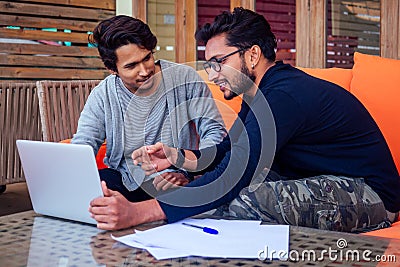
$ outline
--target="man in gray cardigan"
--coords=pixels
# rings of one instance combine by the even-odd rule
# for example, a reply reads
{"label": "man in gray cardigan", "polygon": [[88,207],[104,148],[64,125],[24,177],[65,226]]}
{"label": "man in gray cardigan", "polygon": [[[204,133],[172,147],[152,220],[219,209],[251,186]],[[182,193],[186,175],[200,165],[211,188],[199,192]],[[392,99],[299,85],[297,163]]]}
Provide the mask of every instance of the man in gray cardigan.
{"label": "man in gray cardigan", "polygon": [[72,143],[91,145],[95,154],[105,139],[107,147],[104,163],[110,168],[99,170],[101,180],[105,182],[108,189],[113,190],[113,194],[121,194],[130,201],[135,202],[151,198],[157,190],[165,190],[171,187],[186,184],[192,179],[186,172],[178,169],[170,169],[157,174],[157,179],[152,180],[153,176],[146,176],[140,167],[134,166],[130,156],[134,149],[161,141],[172,146],[188,149],[197,149],[206,147],[220,142],[226,134],[221,117],[211,96],[211,92],[195,70],[189,67],[162,60],[156,62],[153,55],[157,40],[146,24],[139,20],[128,16],[117,16],[101,22],[94,30],[91,41],[96,46],[106,67],[112,74],[105,78],[91,93],[80,116],[77,132],[72,139]]}

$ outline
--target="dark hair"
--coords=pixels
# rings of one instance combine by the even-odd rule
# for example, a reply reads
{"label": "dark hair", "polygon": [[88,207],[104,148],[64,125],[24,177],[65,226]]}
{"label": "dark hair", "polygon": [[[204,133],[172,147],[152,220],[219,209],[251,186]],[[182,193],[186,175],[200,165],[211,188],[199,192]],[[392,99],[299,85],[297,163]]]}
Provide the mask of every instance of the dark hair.
{"label": "dark hair", "polygon": [[224,34],[226,35],[227,45],[244,49],[249,48],[253,45],[259,45],[264,56],[271,62],[275,61],[276,57],[275,50],[277,46],[275,35],[272,33],[270,25],[262,15],[247,9],[240,7],[236,7],[231,14],[231,12],[225,11],[221,14],[217,16],[212,24],[207,23],[200,29],[196,31],[195,37],[197,41],[206,43],[212,38],[218,35]]}
{"label": "dark hair", "polygon": [[89,42],[97,47],[101,58],[105,66],[112,71],[117,71],[116,63],[117,59],[115,52],[119,47],[129,44],[135,44],[142,48],[144,48],[153,51],[157,43],[157,39],[150,29],[149,26],[142,21],[138,19],[123,15],[119,15],[105,20],[99,23],[95,28],[93,32],[89,37]]}

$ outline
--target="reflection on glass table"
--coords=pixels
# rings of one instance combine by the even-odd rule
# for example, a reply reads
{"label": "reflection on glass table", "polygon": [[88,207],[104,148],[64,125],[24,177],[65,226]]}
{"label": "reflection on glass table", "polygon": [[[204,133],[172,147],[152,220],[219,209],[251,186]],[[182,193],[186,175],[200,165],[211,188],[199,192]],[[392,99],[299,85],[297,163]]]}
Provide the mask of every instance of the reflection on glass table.
{"label": "reflection on glass table", "polygon": [[[147,252],[129,247],[117,242],[110,238],[111,232],[101,230],[92,225],[49,217],[42,216],[38,216],[34,218],[27,262],[27,266],[116,266],[143,261],[152,258]],[[120,235],[124,235],[133,232],[132,228],[131,230],[119,231]]]}
{"label": "reflection on glass table", "polygon": [[96,262],[92,255],[92,250],[90,245],[92,238],[96,236],[101,231],[94,226],[45,217],[35,217],[32,231],[27,266],[69,266],[78,265],[95,266]]}
{"label": "reflection on glass table", "polygon": [[[0,266],[37,266],[42,267],[51,266],[188,266],[232,266],[251,267],[268,265],[273,266],[382,266],[399,266],[400,260],[400,239],[380,238],[376,237],[325,231],[300,227],[290,227],[290,252],[296,252],[301,256],[310,256],[310,252],[323,257],[313,260],[302,258],[292,258],[288,261],[268,261],[264,262],[260,260],[190,257],[163,260],[158,261],[144,250],[129,247],[121,244],[112,239],[110,235],[121,236],[134,233],[134,228],[127,229],[119,231],[102,231],[91,225],[37,215],[32,211],[28,211],[0,217]],[[373,260],[353,259],[347,259],[347,252],[351,252],[350,257],[354,251],[362,252],[369,251],[368,257]],[[149,224],[134,227],[142,231],[164,224],[164,222],[157,222]],[[338,240],[346,240],[346,246],[342,250],[338,249]],[[337,251],[333,260],[326,251],[331,248]],[[376,256],[387,261],[377,264]]]}

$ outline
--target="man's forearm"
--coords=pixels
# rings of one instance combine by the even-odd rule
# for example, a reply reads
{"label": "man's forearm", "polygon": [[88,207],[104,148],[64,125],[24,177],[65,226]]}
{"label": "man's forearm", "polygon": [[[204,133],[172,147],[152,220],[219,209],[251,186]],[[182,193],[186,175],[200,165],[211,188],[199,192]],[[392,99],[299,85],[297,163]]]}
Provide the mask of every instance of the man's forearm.
{"label": "man's forearm", "polygon": [[132,205],[130,211],[131,224],[132,226],[140,224],[152,222],[166,219],[166,216],[156,199],[153,199],[149,200],[135,203],[131,203]]}

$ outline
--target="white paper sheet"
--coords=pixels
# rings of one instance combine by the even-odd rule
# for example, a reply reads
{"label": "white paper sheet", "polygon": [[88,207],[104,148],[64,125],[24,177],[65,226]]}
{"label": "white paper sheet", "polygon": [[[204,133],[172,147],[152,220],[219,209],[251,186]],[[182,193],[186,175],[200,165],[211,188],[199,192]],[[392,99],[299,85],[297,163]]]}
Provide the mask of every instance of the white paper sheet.
{"label": "white paper sheet", "polygon": [[[136,241],[135,242],[133,236],[136,234],[131,234],[120,237],[116,237],[112,235],[111,236],[114,240],[119,241],[119,242],[132,247],[148,250],[147,251],[158,260],[162,260],[166,259],[184,257],[190,256],[190,253],[183,251],[177,251],[173,249],[148,246],[146,246]],[[138,232],[137,229],[136,232]]]}
{"label": "white paper sheet", "polygon": [[[231,258],[260,258],[260,251],[264,251],[271,257],[277,258],[280,251],[279,257],[285,258],[285,252],[287,257],[289,249],[289,226],[279,225],[261,225],[258,221],[199,219],[186,219],[176,223],[161,226],[131,235],[127,239],[121,238],[117,240],[131,246],[147,249],[151,254],[157,258],[170,258],[188,256],[216,257]],[[181,224],[185,222],[216,229],[220,232],[216,235],[205,233],[200,229],[189,227]],[[263,253],[261,256],[266,257]]]}

